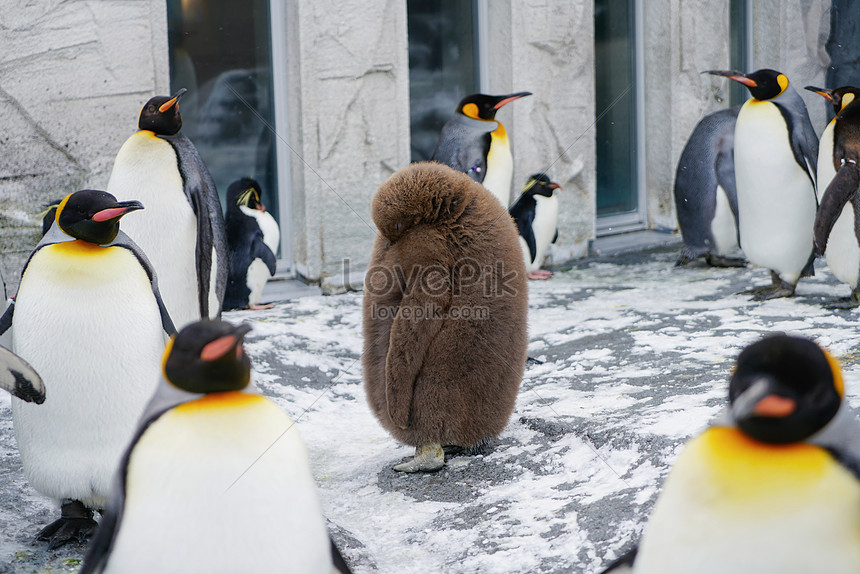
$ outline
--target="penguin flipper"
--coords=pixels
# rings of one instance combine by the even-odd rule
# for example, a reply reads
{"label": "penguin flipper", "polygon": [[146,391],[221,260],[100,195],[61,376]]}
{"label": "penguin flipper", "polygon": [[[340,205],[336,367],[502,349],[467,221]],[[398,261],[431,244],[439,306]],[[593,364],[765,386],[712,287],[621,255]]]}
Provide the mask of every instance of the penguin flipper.
{"label": "penguin flipper", "polygon": [[[525,241],[529,249],[530,257],[530,262],[533,264],[537,256],[536,240],[534,235],[533,224],[535,218],[536,206],[536,202],[534,198],[523,194],[509,209],[509,213],[514,219],[519,234]],[[556,238],[558,233],[556,228]]]}
{"label": "penguin flipper", "polygon": [[351,571],[339,550],[335,544],[334,540],[329,535],[331,551],[332,559],[332,564],[335,570],[341,574],[352,574]]}
{"label": "penguin flipper", "polygon": [[143,268],[150,280],[151,287],[158,306],[164,331],[169,336],[175,335],[177,331],[174,324],[164,303],[158,285],[157,276],[153,267],[143,251],[130,237],[120,230],[115,239],[108,245],[122,247],[131,251],[135,256]]}
{"label": "penguin flipper", "polygon": [[[401,301],[390,329],[388,351],[385,362],[385,395],[388,415],[391,421],[401,429],[409,428],[415,383],[423,365],[427,350],[442,328],[445,316],[448,312],[452,296],[451,274],[438,271],[445,268],[441,263],[419,255],[413,260],[403,259],[401,263],[404,270],[411,270],[405,285],[411,286]],[[412,231],[408,240],[424,247],[418,252],[425,255],[443,251],[442,247],[432,248],[439,245],[439,240],[429,232]],[[432,289],[420,288],[428,280]],[[409,253],[409,244],[403,246],[402,252]]]}
{"label": "penguin flipper", "polygon": [[816,254],[821,255],[825,252],[829,235],[847,202],[851,200],[860,185],[860,170],[854,163],[845,163],[838,171],[824,193],[814,222],[814,244]]}
{"label": "penguin flipper", "polygon": [[6,390],[16,397],[27,402],[42,404],[45,399],[45,385],[38,373],[25,361],[20,357],[4,347],[0,346],[0,387]]}
{"label": "penguin flipper", "polygon": [[271,275],[275,274],[277,261],[274,254],[268,246],[264,243],[262,233],[258,232],[254,237],[251,248],[251,260],[260,259],[265,263]]}
{"label": "penguin flipper", "polygon": [[16,301],[12,300],[7,307],[5,311],[1,317],[0,315],[0,335],[4,335],[12,325],[14,313],[15,302]]}
{"label": "penguin flipper", "polygon": [[[206,166],[192,142],[181,133],[173,136],[159,136],[168,141],[175,148],[186,195],[197,217],[197,230],[196,261],[198,281],[198,295],[201,317],[210,318],[209,292],[214,288],[218,303],[218,317],[220,314],[226,288],[229,260],[224,217],[216,187]],[[210,280],[213,264],[216,266],[216,283],[211,287]],[[217,261],[213,262],[213,247]]]}
{"label": "penguin flipper", "polygon": [[551,241],[552,244],[555,244],[557,241],[559,235],[558,228],[556,228],[554,235]]}
{"label": "penguin flipper", "polygon": [[621,574],[632,573],[633,566],[635,558],[638,552],[638,546],[635,546],[626,552],[614,561],[605,569],[600,574],[607,574],[611,573],[616,574]]}
{"label": "penguin flipper", "polygon": [[816,185],[816,175],[818,151],[818,139],[812,126],[801,98],[799,106],[803,106],[802,113],[798,113],[797,106],[789,106],[784,103],[775,103],[782,115],[787,125],[791,149],[796,162],[807,174],[812,184],[817,206],[819,200]]}

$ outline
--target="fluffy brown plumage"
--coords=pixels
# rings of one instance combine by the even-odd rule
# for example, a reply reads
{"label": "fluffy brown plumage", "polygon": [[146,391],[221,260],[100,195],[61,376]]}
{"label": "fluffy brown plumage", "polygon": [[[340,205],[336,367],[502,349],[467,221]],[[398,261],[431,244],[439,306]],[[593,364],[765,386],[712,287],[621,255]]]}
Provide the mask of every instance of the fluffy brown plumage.
{"label": "fluffy brown plumage", "polygon": [[364,380],[369,402],[379,421],[397,440],[412,446],[431,444],[473,446],[502,432],[513,409],[527,356],[527,280],[517,230],[507,211],[482,185],[444,165],[424,161],[399,170],[380,186],[370,209],[379,232],[364,285]]}

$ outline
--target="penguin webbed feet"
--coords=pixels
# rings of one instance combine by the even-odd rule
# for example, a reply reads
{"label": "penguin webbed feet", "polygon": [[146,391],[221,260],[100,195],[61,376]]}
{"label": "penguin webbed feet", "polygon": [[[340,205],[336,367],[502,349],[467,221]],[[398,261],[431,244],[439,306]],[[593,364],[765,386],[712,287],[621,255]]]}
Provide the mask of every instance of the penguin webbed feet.
{"label": "penguin webbed feet", "polygon": [[92,536],[97,526],[97,522],[93,518],[93,511],[79,501],[69,500],[62,503],[61,510],[61,517],[43,528],[36,536],[36,541],[48,541],[48,550],[53,550],[72,542],[83,543]]}
{"label": "penguin webbed feet", "polygon": [[824,308],[830,310],[851,310],[860,307],[860,288],[852,289],[851,296],[838,300],[832,303],[824,305]]}
{"label": "penguin webbed feet", "polygon": [[707,262],[711,267],[730,268],[743,268],[747,266],[747,262],[744,258],[738,257],[721,256],[717,255],[709,254],[705,257]]}
{"label": "penguin webbed feet", "polygon": [[406,461],[393,467],[393,471],[411,473],[420,472],[435,472],[442,469],[445,463],[445,452],[440,444],[431,444],[416,447],[416,451],[414,457]]}
{"label": "penguin webbed feet", "polygon": [[781,279],[777,273],[771,271],[772,284],[770,285],[755,288],[748,293],[753,294],[752,301],[763,301],[777,298],[790,297],[795,294],[796,283],[789,283]]}

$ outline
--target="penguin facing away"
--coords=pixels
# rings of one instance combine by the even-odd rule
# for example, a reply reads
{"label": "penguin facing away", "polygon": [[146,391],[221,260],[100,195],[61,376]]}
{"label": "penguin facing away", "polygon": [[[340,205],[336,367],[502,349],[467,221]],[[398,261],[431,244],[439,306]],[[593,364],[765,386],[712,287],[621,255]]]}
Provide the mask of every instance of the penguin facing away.
{"label": "penguin facing away", "polygon": [[260,186],[254,179],[243,178],[232,183],[227,192],[227,203],[226,226],[228,244],[230,249],[230,266],[224,302],[224,310],[248,308],[257,310],[271,308],[272,305],[259,305],[263,289],[268,279],[276,272],[276,257],[280,236],[278,224],[260,201]]}
{"label": "penguin facing away", "polygon": [[860,159],[860,89],[852,87],[829,89],[807,86],[806,89],[818,93],[832,103],[836,115],[823,132],[820,142],[817,173],[819,190],[824,190],[814,226],[814,240],[816,253],[825,255],[830,270],[838,279],[851,287],[850,297],[844,302],[833,304],[830,308],[852,308],[860,305],[860,205],[860,171],[857,164]]}
{"label": "penguin facing away", "polygon": [[557,240],[558,234],[557,224],[558,218],[558,199],[554,194],[555,190],[560,189],[560,185],[551,181],[546,174],[540,173],[531,176],[518,199],[509,209],[509,213],[513,217],[519,233],[528,279],[543,280],[552,278],[552,271],[540,269],[549,245]]}
{"label": "penguin facing away", "polygon": [[773,284],[751,290],[755,300],[793,296],[799,277],[813,275],[813,259],[812,231],[818,203],[815,186],[818,139],[813,129],[803,100],[791,86],[786,75],[770,69],[763,69],[749,74],[731,71],[708,71],[714,75],[725,76],[746,86],[753,97],[743,104],[738,115],[734,136],[734,154],[735,176],[738,200],[738,215],[740,246],[749,261],[770,270]]}
{"label": "penguin facing away", "polygon": [[486,187],[507,208],[510,203],[513,163],[509,139],[503,124],[494,119],[499,109],[511,102],[531,94],[531,92],[520,92],[498,96],[487,95],[478,93],[466,96],[458,105],[453,118],[443,126],[440,138],[431,160],[446,164],[458,171],[463,172]]}
{"label": "penguin facing away", "polygon": [[681,266],[704,256],[709,265],[721,267],[745,266],[745,259],[731,255],[739,248],[738,235],[738,210],[734,168],[734,130],[740,106],[709,113],[699,121],[689,138],[680,156],[676,171],[674,194],[677,216],[684,244],[675,266]]}
{"label": "penguin facing away", "polygon": [[108,185],[108,191],[120,199],[136,198],[147,205],[147,213],[124,226],[125,231],[149,257],[158,275],[165,302],[178,328],[201,317],[215,317],[220,315],[226,284],[229,259],[223,213],[214,183],[194,144],[180,132],[182,122],[178,106],[185,89],[180,89],[175,96],[155,96],[143,106],[139,118],[139,130],[127,139],[117,154]]}
{"label": "penguin facing away", "polygon": [[330,573],[335,565],[340,572],[350,572],[328,535],[304,445],[292,421],[275,403],[249,389],[251,363],[243,349],[243,339],[251,327],[207,320],[189,324],[174,337],[164,351],[162,376],[116,474],[110,502],[85,557],[81,573],[230,573],[241,572]]}
{"label": "penguin facing away", "polygon": [[[857,571],[860,551],[860,426],[844,404],[844,389],[840,368],[833,358],[809,339],[774,334],[747,347],[740,354],[729,387],[729,407],[720,420],[687,443],[670,471],[649,519],[639,547],[619,561],[618,566],[632,561],[634,574],[669,574],[682,573],[793,574],[820,572],[846,574]],[[606,572],[622,572],[620,566]]]}
{"label": "penguin facing away", "polygon": [[62,501],[61,518],[42,530],[37,538],[50,541],[51,549],[86,535],[95,527],[91,509],[103,509],[119,459],[158,377],[158,360],[167,336],[175,330],[159,293],[156,277],[145,255],[119,228],[120,218],[143,207],[138,201],[117,201],[111,194],[95,190],[83,190],[68,195],[57,208],[55,223],[41,240],[24,267],[17,296],[0,321],[0,331],[12,327],[13,351],[33,366],[51,389],[43,404],[38,406],[12,399],[14,428],[25,474],[31,486],[44,495]]}
{"label": "penguin facing away", "polygon": [[381,184],[371,203],[371,216],[379,229],[365,281],[363,307],[364,352],[362,356],[365,388],[372,411],[386,430],[402,443],[416,447],[416,457],[393,468],[399,472],[434,471],[444,466],[444,445],[478,450],[503,430],[512,411],[526,360],[527,280],[516,228],[505,209],[483,186],[445,165],[420,161],[398,171]]}

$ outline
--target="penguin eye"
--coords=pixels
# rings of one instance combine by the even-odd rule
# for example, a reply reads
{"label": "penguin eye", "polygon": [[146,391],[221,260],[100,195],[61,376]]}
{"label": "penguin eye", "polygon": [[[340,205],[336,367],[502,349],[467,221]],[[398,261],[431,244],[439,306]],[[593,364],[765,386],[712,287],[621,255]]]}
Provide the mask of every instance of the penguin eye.
{"label": "penguin eye", "polygon": [[150,112],[155,112],[155,107],[152,105],[151,105],[146,109]]}
{"label": "penguin eye", "polygon": [[400,232],[403,226],[403,223],[401,222],[397,222],[395,225],[395,231]]}

